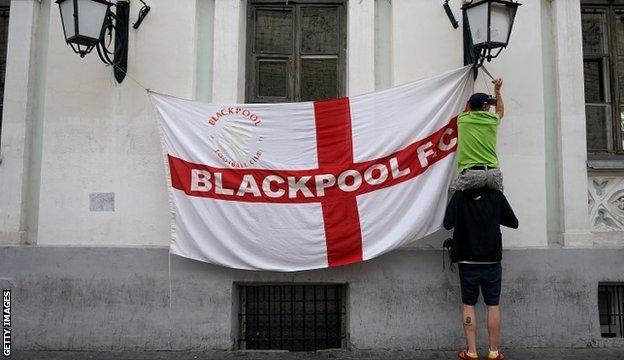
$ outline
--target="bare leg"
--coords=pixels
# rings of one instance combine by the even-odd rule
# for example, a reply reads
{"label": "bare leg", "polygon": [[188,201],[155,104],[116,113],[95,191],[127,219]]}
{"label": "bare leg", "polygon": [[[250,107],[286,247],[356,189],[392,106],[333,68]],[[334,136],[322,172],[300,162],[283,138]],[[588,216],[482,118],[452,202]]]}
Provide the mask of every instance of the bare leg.
{"label": "bare leg", "polygon": [[489,340],[489,350],[498,350],[500,335],[500,318],[501,314],[499,306],[487,306],[487,321]]}
{"label": "bare leg", "polygon": [[465,334],[468,347],[468,352],[473,353],[477,353],[476,346],[476,330],[477,332],[475,310],[474,306],[462,304],[462,316],[463,326]]}

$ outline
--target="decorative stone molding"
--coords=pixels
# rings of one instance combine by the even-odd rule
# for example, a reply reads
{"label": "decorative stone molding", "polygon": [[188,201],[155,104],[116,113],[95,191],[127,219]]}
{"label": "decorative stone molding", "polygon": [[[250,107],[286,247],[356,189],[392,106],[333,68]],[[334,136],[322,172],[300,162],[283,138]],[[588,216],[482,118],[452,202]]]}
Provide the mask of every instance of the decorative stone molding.
{"label": "decorative stone molding", "polygon": [[589,181],[588,200],[590,223],[593,231],[624,231],[624,176],[595,176],[589,175]]}

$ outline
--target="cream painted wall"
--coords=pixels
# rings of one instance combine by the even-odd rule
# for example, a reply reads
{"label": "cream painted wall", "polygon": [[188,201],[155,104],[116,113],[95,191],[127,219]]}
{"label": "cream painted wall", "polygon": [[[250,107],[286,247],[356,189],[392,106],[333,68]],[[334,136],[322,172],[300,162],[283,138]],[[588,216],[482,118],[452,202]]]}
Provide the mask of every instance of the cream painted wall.
{"label": "cream painted wall", "polygon": [[[128,77],[120,86],[113,79],[111,69],[104,66],[94,53],[82,60],[65,45],[57,8],[51,8],[45,87],[45,98],[38,236],[38,244],[115,245],[166,245],[169,241],[169,218],[165,176],[155,118],[145,92]],[[152,11],[138,30],[130,29],[129,75],[150,89],[190,99],[200,93],[217,101],[239,101],[244,98],[245,0],[178,0],[173,7],[169,0],[151,0]],[[544,90],[540,1],[526,3],[520,8],[510,47],[488,67],[492,73],[505,79],[504,93],[507,113],[500,130],[499,147],[507,194],[520,220],[520,230],[504,232],[505,247],[547,246],[546,185],[546,150],[544,104]],[[377,38],[391,41],[383,47],[393,52],[384,58],[374,51],[381,47],[369,38],[357,38],[356,33],[374,36],[375,8],[373,0],[363,0],[349,4],[348,88],[351,95],[372,90],[377,82],[401,84],[463,65],[462,32],[451,27],[439,1],[394,0],[384,6],[384,21],[392,21]],[[95,212],[89,210],[89,193],[115,193],[115,212]],[[213,38],[198,45],[198,31],[202,28],[213,28]],[[457,18],[461,21],[460,0],[452,0],[451,5]],[[198,69],[207,59],[212,63],[212,76],[206,76],[205,69]],[[206,95],[207,86],[198,84],[199,79],[211,79],[212,94]],[[132,1],[131,17],[135,18],[141,3]],[[478,77],[476,90],[488,90],[483,79]],[[197,16],[197,10],[214,15],[214,19]],[[391,74],[380,71],[383,67],[391,69]],[[375,79],[373,73],[382,74],[383,79]],[[212,43],[216,50],[205,48]]]}
{"label": "cream painted wall", "polygon": [[27,165],[29,157],[31,140],[30,131],[30,116],[33,106],[30,95],[33,91],[35,84],[33,77],[36,66],[35,61],[31,56],[35,47],[34,35],[37,23],[36,18],[39,11],[37,4],[33,2],[25,2],[13,1],[10,8],[9,29],[9,37],[12,41],[8,43],[3,114],[0,148],[0,195],[2,199],[0,203],[0,243],[22,243],[27,241],[25,212],[28,201],[28,196],[25,184],[28,180],[29,170]]}
{"label": "cream painted wall", "polygon": [[[127,77],[122,84],[116,84],[110,67],[105,67],[94,53],[81,60],[64,42],[58,11],[55,5],[51,15],[44,121],[38,244],[129,245],[166,245],[169,240],[169,218],[165,176],[157,126],[146,91]],[[169,0],[150,0],[152,10],[138,30],[130,29],[128,74],[150,89],[183,97],[192,97],[194,83],[195,1],[177,1],[174,7]],[[115,192],[115,212],[90,212],[89,193]],[[136,19],[141,2],[132,2],[131,13],[132,22]]]}
{"label": "cream painted wall", "polygon": [[[498,150],[501,156],[501,165],[505,178],[506,193],[509,200],[514,206],[521,225],[518,231],[503,231],[505,245],[524,246],[539,246],[547,244],[546,202],[545,153],[545,120],[540,1],[531,1],[523,4],[517,16],[510,45],[501,55],[499,59],[487,67],[494,76],[504,78],[505,82],[503,91],[506,110],[506,115],[500,128]],[[484,80],[478,79],[477,83],[482,91]]]}
{"label": "cream painted wall", "polygon": [[552,6],[554,25],[554,34],[557,98],[559,145],[559,171],[561,175],[560,188],[561,228],[562,232],[560,242],[567,245],[586,245],[594,243],[590,231],[588,208],[587,156],[586,141],[585,105],[583,74],[581,19],[579,2],[575,0],[572,4],[561,1],[553,1]]}
{"label": "cream painted wall", "polygon": [[359,2],[353,1],[348,1],[347,24],[347,94],[350,96],[375,91],[375,5],[373,0]]}
{"label": "cream painted wall", "polygon": [[[441,5],[442,1],[392,0],[392,18],[393,24],[392,31],[393,41],[392,45],[394,66],[392,75],[395,85],[413,81],[429,75],[436,74],[454,68],[463,66],[462,34],[461,27],[457,30],[453,29]],[[452,0],[450,4],[458,21],[461,20],[460,0]]]}

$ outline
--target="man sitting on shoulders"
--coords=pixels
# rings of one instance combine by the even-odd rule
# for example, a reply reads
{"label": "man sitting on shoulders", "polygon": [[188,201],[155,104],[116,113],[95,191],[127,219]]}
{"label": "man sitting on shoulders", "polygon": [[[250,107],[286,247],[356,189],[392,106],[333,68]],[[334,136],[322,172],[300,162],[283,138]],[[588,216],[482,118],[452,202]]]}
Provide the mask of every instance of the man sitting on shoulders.
{"label": "man sitting on shoulders", "polygon": [[[452,191],[486,187],[503,191],[503,178],[500,170],[496,147],[498,126],[504,115],[504,105],[501,93],[503,79],[494,80],[495,97],[482,93],[474,93],[468,101],[469,111],[462,113],[458,118],[458,148],[457,153],[458,175],[451,187]],[[495,112],[490,112],[491,105],[495,105]]]}

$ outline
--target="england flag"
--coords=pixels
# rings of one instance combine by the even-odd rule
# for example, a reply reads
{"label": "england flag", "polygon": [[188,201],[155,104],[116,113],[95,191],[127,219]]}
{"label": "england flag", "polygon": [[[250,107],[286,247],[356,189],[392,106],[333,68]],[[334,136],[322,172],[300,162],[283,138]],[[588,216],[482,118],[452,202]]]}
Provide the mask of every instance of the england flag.
{"label": "england flag", "polygon": [[455,173],[455,153],[457,145],[456,119],[473,90],[472,67],[468,66],[433,77],[385,90],[358,96],[312,102],[269,104],[207,104],[154,93],[149,94],[159,115],[164,149],[168,164],[172,219],[171,254],[238,269],[281,271],[295,271],[347,265],[376,257],[440,229],[447,201],[449,184]]}

